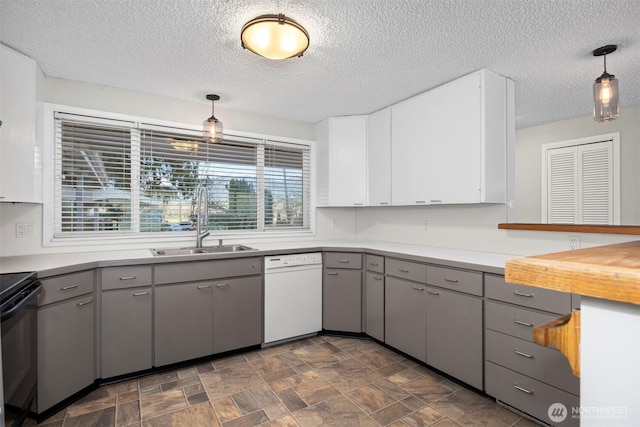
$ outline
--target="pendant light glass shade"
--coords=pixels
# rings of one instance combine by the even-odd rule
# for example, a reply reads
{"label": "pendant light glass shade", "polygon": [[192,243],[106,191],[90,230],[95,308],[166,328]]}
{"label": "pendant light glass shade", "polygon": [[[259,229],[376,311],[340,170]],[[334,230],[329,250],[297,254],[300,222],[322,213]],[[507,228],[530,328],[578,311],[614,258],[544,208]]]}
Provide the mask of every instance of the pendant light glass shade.
{"label": "pendant light glass shade", "polygon": [[211,94],[206,96],[207,99],[212,101],[212,115],[207,119],[203,122],[203,137],[206,141],[211,142],[218,142],[222,141],[223,137],[223,124],[219,120],[215,118],[214,111],[214,101],[218,100],[220,99],[219,95]]}
{"label": "pendant light glass shade", "polygon": [[619,102],[618,79],[613,75],[606,72],[606,55],[613,52],[618,48],[614,45],[608,45],[597,49],[593,52],[594,56],[604,56],[604,71],[602,75],[596,79],[593,85],[594,120],[601,122],[607,122],[615,119],[619,117]]}
{"label": "pendant light glass shade", "polygon": [[277,15],[273,14],[260,16],[246,23],[243,27],[241,33],[241,39],[242,47],[247,49],[254,53],[267,58],[276,60],[302,56],[309,45],[309,35],[305,28],[293,20],[282,14]]}

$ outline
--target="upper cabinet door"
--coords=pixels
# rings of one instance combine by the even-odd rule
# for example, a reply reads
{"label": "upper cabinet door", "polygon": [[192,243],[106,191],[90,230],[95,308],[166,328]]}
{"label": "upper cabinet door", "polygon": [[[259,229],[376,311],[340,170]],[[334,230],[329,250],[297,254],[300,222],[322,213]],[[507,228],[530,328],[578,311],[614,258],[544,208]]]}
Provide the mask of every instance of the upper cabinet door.
{"label": "upper cabinet door", "polygon": [[368,116],[364,115],[357,116],[331,117],[317,124],[316,131],[318,175],[317,179],[318,191],[318,205],[323,206],[365,206],[367,202],[367,130]]}
{"label": "upper cabinet door", "polygon": [[437,88],[430,92],[430,101],[427,106],[427,117],[425,129],[428,154],[425,159],[429,198],[429,204],[448,203],[479,203],[481,190],[481,153],[482,149],[481,126],[481,81],[480,74],[474,73]]}
{"label": "upper cabinet door", "polygon": [[378,111],[369,115],[368,126],[368,198],[369,206],[385,206],[391,204],[391,108],[389,107]]}
{"label": "upper cabinet door", "polygon": [[427,116],[431,99],[431,92],[426,92],[391,106],[392,122],[392,138],[391,161],[392,187],[392,204],[397,205],[419,205],[428,203],[428,178],[426,166],[426,159],[428,152],[426,126]]}

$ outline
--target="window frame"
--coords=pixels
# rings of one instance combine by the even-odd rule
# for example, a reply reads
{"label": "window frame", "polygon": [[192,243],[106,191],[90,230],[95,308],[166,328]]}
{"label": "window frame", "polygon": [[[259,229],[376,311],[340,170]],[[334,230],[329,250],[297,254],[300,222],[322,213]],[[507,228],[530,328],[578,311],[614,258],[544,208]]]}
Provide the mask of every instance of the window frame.
{"label": "window frame", "polygon": [[[96,122],[101,119],[112,120],[141,124],[181,129],[199,132],[202,126],[150,118],[50,103],[44,103],[43,116],[44,127],[42,159],[43,211],[43,246],[73,246],[102,245],[118,245],[144,243],[147,248],[161,243],[172,244],[183,242],[191,242],[194,238],[194,231],[174,232],[149,232],[126,235],[96,235],[56,237],[55,226],[56,210],[59,202],[55,198],[55,186],[59,184],[55,177],[56,145],[56,125],[55,112],[85,116],[96,118]],[[310,237],[316,235],[316,205],[315,200],[316,158],[314,141],[288,137],[225,129],[224,134],[230,137],[248,138],[260,140],[266,145],[279,143],[300,145],[308,147],[310,159],[309,169],[308,204],[309,229],[266,228],[258,230],[240,230],[233,232],[220,232],[212,231],[212,236],[227,239],[237,239],[252,240],[288,237]]]}
{"label": "window frame", "polygon": [[619,225],[621,220],[620,199],[620,132],[615,132],[574,139],[542,144],[541,149],[541,215],[542,223],[549,223],[548,198],[547,157],[550,150],[561,148],[573,147],[607,141],[612,141],[612,195],[613,199],[612,208],[612,225]]}

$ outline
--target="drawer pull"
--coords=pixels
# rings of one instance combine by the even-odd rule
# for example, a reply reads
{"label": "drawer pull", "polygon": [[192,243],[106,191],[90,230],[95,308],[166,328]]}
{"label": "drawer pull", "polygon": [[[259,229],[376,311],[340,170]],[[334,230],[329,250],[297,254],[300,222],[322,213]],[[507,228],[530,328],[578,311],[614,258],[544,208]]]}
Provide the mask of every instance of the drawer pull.
{"label": "drawer pull", "polygon": [[433,199],[429,201],[432,203],[442,203],[442,200],[440,199]]}
{"label": "drawer pull", "polygon": [[440,295],[440,292],[429,290],[428,289],[428,293],[432,295]]}
{"label": "drawer pull", "polygon": [[529,323],[517,320],[518,319],[514,319],[514,323],[525,326],[529,327],[533,327],[534,325],[531,323]]}
{"label": "drawer pull", "polygon": [[459,279],[451,279],[446,277],[443,279],[447,282],[454,283],[458,283],[459,281]]}
{"label": "drawer pull", "polygon": [[143,296],[148,295],[151,293],[148,291],[144,292],[139,292],[133,293],[133,296],[137,297],[139,296]]}
{"label": "drawer pull", "polygon": [[219,284],[214,285],[219,288],[222,287],[226,287],[230,285],[227,283],[217,283]]}
{"label": "drawer pull", "polygon": [[534,295],[535,294],[529,293],[524,293],[516,291],[513,291],[514,295],[526,297],[533,297]]}
{"label": "drawer pull", "polygon": [[93,299],[90,300],[85,302],[81,302],[77,303],[77,306],[80,307],[93,303]]}
{"label": "drawer pull", "polygon": [[380,266],[379,265],[379,263],[375,262],[369,262],[369,265],[376,267]]}
{"label": "drawer pull", "polygon": [[337,261],[340,263],[349,263],[349,260],[343,259],[338,259]]}
{"label": "drawer pull", "polygon": [[327,272],[327,275],[335,276],[339,274],[336,272]]}
{"label": "drawer pull", "polygon": [[196,287],[199,289],[204,289],[211,288],[211,285],[200,285]]}
{"label": "drawer pull", "polygon": [[74,289],[79,287],[79,285],[68,285],[70,286],[65,286],[60,288],[61,291],[64,291]]}
{"label": "drawer pull", "polygon": [[419,204],[423,204],[427,202],[423,200],[419,200],[414,203]]}
{"label": "drawer pull", "polygon": [[123,281],[126,280],[131,280],[136,279],[136,276],[122,276],[124,277],[121,277],[118,279]]}
{"label": "drawer pull", "polygon": [[516,348],[514,349],[514,353],[527,358],[534,358],[534,355],[527,354],[520,351]]}
{"label": "drawer pull", "polygon": [[378,204],[383,205],[389,205],[389,202],[381,202]]}
{"label": "drawer pull", "polygon": [[516,384],[514,384],[514,388],[527,394],[534,394],[534,392],[530,390],[525,389],[521,387]]}
{"label": "drawer pull", "polygon": [[413,287],[414,290],[423,291],[425,290],[425,288],[416,286]]}
{"label": "drawer pull", "polygon": [[399,268],[398,270],[403,273],[409,273],[410,271],[409,269],[405,269]]}
{"label": "drawer pull", "polygon": [[372,276],[374,280],[382,281],[384,279],[380,276]]}

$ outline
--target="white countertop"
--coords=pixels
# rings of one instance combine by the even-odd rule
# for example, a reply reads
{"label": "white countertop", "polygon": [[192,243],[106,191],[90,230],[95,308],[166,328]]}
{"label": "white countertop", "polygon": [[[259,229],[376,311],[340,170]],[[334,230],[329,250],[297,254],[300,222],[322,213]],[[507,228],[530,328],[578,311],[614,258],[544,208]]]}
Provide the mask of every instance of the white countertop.
{"label": "white countertop", "polygon": [[320,240],[314,241],[275,243],[249,243],[256,251],[238,253],[210,254],[196,254],[173,256],[153,256],[149,249],[120,250],[73,253],[43,254],[0,258],[0,273],[27,271],[37,271],[43,276],[61,274],[70,271],[123,264],[135,264],[220,259],[241,256],[259,256],[308,250],[332,250],[341,248],[386,253],[412,257],[425,258],[429,261],[438,261],[467,264],[469,268],[487,266],[492,270],[503,269],[506,260],[517,257],[515,255],[469,251],[445,248],[362,240]]}

